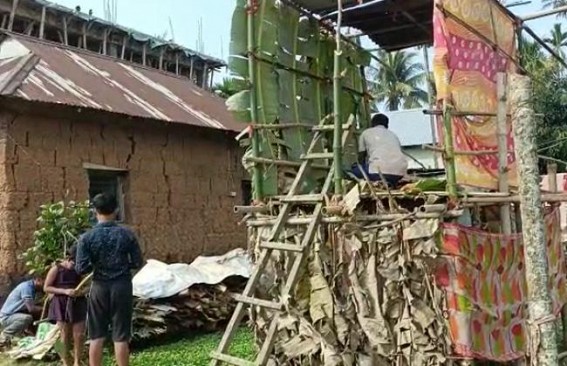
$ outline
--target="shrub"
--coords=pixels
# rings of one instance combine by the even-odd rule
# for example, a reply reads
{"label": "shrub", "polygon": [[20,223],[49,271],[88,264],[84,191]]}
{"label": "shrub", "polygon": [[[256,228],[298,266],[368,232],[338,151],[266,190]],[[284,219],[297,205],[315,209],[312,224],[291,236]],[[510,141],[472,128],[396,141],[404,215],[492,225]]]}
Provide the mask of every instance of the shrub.
{"label": "shrub", "polygon": [[75,243],[79,236],[91,226],[89,219],[89,206],[88,201],[80,203],[72,201],[67,203],[59,202],[50,204],[42,205],[38,219],[39,229],[34,232],[34,245],[23,253],[22,257],[25,262],[26,267],[31,275],[45,275],[50,266],[58,259],[63,257],[66,249],[74,243]]}

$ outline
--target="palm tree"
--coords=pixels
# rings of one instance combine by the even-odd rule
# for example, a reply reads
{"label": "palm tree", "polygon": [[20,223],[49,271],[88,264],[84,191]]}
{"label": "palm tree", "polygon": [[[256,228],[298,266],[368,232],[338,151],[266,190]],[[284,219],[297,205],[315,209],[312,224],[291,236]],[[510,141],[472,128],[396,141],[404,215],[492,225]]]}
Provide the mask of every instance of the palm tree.
{"label": "palm tree", "polygon": [[236,80],[232,78],[223,78],[222,82],[218,83],[213,86],[213,92],[225,99],[226,99],[242,90],[243,90],[243,86]]}
{"label": "palm tree", "polygon": [[[544,9],[552,8],[556,8],[567,5],[567,0],[542,0],[542,4]],[[562,12],[557,15],[560,16],[565,17],[567,14],[567,12]]]}
{"label": "palm tree", "polygon": [[416,53],[399,51],[390,53],[382,52],[379,53],[380,63],[380,67],[374,74],[374,83],[372,91],[378,103],[385,103],[388,110],[397,110],[401,108],[409,109],[421,107],[428,102],[428,93],[422,87],[426,81],[427,75],[421,63],[415,61]]}
{"label": "palm tree", "polygon": [[562,24],[558,23],[554,25],[549,37],[544,39],[545,42],[551,45],[556,52],[563,57],[563,47],[567,45],[567,32],[562,31]]}
{"label": "palm tree", "polygon": [[523,37],[522,37],[520,41],[520,54],[522,66],[529,72],[531,73],[543,67],[545,61],[545,57],[541,47],[538,43],[530,41]]}

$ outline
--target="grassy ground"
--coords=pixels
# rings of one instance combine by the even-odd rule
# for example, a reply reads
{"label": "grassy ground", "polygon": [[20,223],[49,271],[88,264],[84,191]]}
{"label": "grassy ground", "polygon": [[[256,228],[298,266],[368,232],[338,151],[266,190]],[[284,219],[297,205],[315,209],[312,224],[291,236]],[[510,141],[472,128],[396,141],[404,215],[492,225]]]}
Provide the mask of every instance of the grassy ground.
{"label": "grassy ground", "polygon": [[[220,340],[221,334],[213,333],[215,334],[202,334],[189,337],[166,344],[150,347],[134,352],[131,359],[131,366],[203,366],[208,365],[210,352],[214,350]],[[240,329],[236,336],[230,354],[245,359],[252,359],[255,353],[253,337],[250,331],[246,329]],[[0,354],[0,366],[54,366],[58,363],[34,362],[16,362],[3,358]],[[109,356],[105,358],[104,366],[113,366],[114,364]]]}

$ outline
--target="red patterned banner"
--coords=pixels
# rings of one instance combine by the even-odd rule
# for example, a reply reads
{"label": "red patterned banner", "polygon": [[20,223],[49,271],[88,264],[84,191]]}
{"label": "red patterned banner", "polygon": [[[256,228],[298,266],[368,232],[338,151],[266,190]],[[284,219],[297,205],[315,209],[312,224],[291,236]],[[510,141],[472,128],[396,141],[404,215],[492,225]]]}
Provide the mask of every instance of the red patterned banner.
{"label": "red patterned banner", "polygon": [[[434,15],[434,73],[439,101],[446,101],[453,106],[455,111],[477,113],[489,113],[496,114],[498,105],[496,87],[497,72],[513,72],[515,65],[510,59],[515,57],[516,40],[514,20],[493,0],[437,0]],[[453,143],[456,151],[466,152],[470,151],[497,150],[497,125],[495,117],[468,117],[453,117]],[[491,189],[496,189],[498,185],[498,157],[495,153],[488,155],[456,155],[457,183],[465,185]],[[511,124],[508,122],[508,157],[510,184],[516,185],[516,169]]]}

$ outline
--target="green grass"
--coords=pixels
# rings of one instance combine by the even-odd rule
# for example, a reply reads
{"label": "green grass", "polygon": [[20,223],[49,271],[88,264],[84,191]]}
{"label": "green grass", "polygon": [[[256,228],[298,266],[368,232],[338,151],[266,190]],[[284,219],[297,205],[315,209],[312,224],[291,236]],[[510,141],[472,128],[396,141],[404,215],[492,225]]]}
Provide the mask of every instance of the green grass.
{"label": "green grass", "polygon": [[[217,346],[221,338],[221,334],[217,333],[193,335],[192,336],[166,344],[147,348],[133,352],[130,365],[135,366],[207,366],[210,360],[209,355]],[[230,354],[237,357],[245,359],[252,360],[255,354],[255,347],[252,333],[247,329],[242,328],[237,332],[231,348]],[[11,365],[24,366],[51,366],[57,364],[41,362],[16,362],[3,358],[0,354],[0,366],[7,366]],[[105,359],[104,366],[113,366],[114,364],[109,354]]]}

